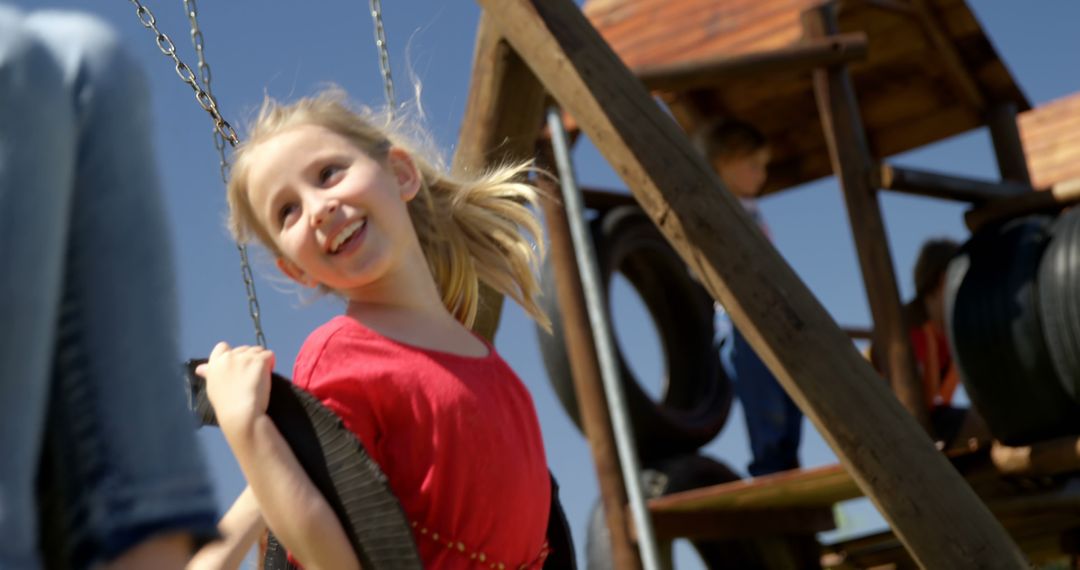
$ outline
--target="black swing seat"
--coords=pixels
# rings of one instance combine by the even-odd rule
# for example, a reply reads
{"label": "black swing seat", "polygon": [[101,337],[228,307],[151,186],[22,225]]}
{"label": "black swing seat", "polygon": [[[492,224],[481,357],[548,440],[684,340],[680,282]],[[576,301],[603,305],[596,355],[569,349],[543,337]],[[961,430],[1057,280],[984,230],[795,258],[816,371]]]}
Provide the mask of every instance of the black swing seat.
{"label": "black swing seat", "polygon": [[[412,534],[411,526],[396,497],[388,486],[385,474],[336,414],[324,406],[314,396],[275,373],[272,380],[267,412],[315,486],[325,498],[340,521],[363,568],[381,570],[418,570],[423,568]],[[558,497],[558,487],[553,476],[547,537],[551,553],[544,563],[544,569],[575,569],[576,565],[570,529]],[[205,380],[193,372],[206,359],[193,359],[186,363],[190,407],[201,425],[218,425],[205,390]],[[268,570],[282,570],[293,567],[287,561],[284,550],[271,535],[264,568]]]}

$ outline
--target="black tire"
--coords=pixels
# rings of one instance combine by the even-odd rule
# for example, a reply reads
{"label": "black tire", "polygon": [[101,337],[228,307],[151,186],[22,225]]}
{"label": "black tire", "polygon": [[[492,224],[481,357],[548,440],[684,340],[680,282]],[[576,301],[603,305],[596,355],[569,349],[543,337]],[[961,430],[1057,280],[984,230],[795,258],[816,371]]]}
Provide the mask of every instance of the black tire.
{"label": "black tire", "polygon": [[[820,547],[813,535],[765,537],[736,540],[690,541],[708,569],[736,568],[746,570],[777,568],[795,569],[806,568],[820,568]],[[669,458],[655,463],[642,473],[642,482],[647,499],[703,487],[736,481],[741,478],[725,464],[704,456],[693,454]],[[586,544],[587,570],[614,570],[609,534],[602,506],[598,502],[590,516]]]}
{"label": "black tire", "polygon": [[1051,228],[1051,241],[1039,266],[1038,287],[1042,324],[1048,350],[1058,378],[1065,390],[1076,402],[1080,402],[1080,209],[1074,209],[1060,216]]}
{"label": "black tire", "polygon": [[[713,302],[708,293],[690,275],[685,264],[648,217],[638,207],[620,207],[607,212],[592,224],[593,237],[606,297],[615,272],[622,273],[639,294],[655,322],[663,347],[668,377],[661,402],[654,402],[637,381],[624,356],[619,353],[619,365],[638,452],[643,461],[694,451],[712,440],[722,430],[730,411],[733,394],[730,382],[723,372],[713,342]],[[545,369],[564,408],[579,429],[581,422],[554,285],[554,272],[549,259],[544,268],[542,307],[552,319],[553,334],[538,330]]]}
{"label": "black tire", "polygon": [[[423,568],[412,534],[411,526],[380,468],[350,431],[346,429],[337,415],[325,407],[313,396],[275,373],[272,382],[267,415],[272,419],[307,474],[334,511],[346,532],[363,568],[417,570]],[[192,407],[202,425],[217,425],[205,391],[205,380],[193,373],[195,367],[206,360],[193,360],[186,363]],[[285,559],[284,551],[272,536],[264,567],[274,569],[291,567]]]}
{"label": "black tire", "polygon": [[1080,412],[1057,380],[1042,332],[1038,292],[1034,281],[1039,263],[1049,240],[1047,217],[1032,217],[1015,220],[980,231],[966,244],[947,269],[945,297],[948,334],[957,366],[975,408],[982,414],[994,436],[1007,445],[1022,445],[1044,439],[1077,432],[1080,425]]}

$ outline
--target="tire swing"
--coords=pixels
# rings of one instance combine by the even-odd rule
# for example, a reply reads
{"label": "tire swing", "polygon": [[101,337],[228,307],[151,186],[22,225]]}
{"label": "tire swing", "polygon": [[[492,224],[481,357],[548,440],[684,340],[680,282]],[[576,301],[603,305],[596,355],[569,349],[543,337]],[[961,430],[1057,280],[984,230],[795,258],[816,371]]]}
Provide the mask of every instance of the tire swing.
{"label": "tire swing", "polygon": [[[412,527],[378,464],[369,456],[361,443],[343,424],[342,420],[313,396],[280,375],[273,374],[267,412],[309,478],[324,497],[339,520],[362,567],[377,570],[421,570],[423,566],[412,533]],[[203,35],[198,27],[195,0],[184,0],[201,72],[201,82],[186,64],[181,61],[171,40],[157,28],[154,15],[138,0],[131,0],[141,24],[155,34],[159,49],[174,62],[179,77],[194,90],[197,102],[211,115],[215,125],[214,136],[222,167],[222,179],[226,182],[225,142],[235,147],[239,141],[234,130],[221,116],[211,91],[209,67],[204,60]],[[547,536],[552,550],[544,565],[548,569],[575,567],[572,542],[568,524],[558,499],[558,488],[553,477]],[[205,359],[186,362],[190,407],[201,425],[216,425],[216,419],[205,390],[205,381],[193,372]],[[259,318],[258,302],[245,244],[238,244],[242,273],[247,291],[250,311],[258,344],[267,346]],[[388,104],[393,107],[393,89],[390,77],[379,0],[372,0],[371,4]],[[296,568],[287,559],[286,550],[270,532],[263,566],[264,570],[283,570]]]}
{"label": "tire swing", "polygon": [[1042,323],[1048,350],[1059,381],[1075,402],[1080,403],[1080,209],[1074,208],[1060,216],[1050,228],[1051,241],[1039,266],[1038,285]]}
{"label": "tire swing", "polygon": [[1080,428],[1080,406],[1071,400],[1057,377],[1043,332],[1039,290],[1035,281],[1041,259],[1050,239],[1048,217],[1038,216],[1014,220],[984,229],[971,238],[948,267],[945,287],[946,319],[949,338],[964,385],[975,407],[982,414],[994,436],[1005,444],[1015,446],[1078,432]]}
{"label": "tire swing", "polygon": [[[643,461],[694,451],[712,440],[722,430],[730,411],[733,394],[730,382],[722,370],[713,341],[713,305],[711,297],[691,276],[685,264],[644,212],[637,207],[623,206],[606,212],[592,222],[593,241],[606,296],[616,272],[622,273],[639,294],[656,324],[663,347],[667,376],[661,401],[656,402],[644,391],[620,351],[619,365],[638,452]],[[552,335],[539,331],[538,337],[545,367],[554,389],[567,413],[580,429],[582,424],[571,373],[564,332],[554,286],[554,271],[549,257],[543,268],[544,290],[541,301],[543,311],[552,317]]]}

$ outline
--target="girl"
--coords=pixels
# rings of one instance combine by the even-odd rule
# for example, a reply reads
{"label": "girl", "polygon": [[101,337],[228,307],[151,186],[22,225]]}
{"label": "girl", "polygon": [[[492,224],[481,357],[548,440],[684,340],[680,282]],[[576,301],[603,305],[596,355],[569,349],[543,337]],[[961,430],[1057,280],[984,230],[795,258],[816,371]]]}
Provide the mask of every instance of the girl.
{"label": "girl", "polygon": [[[536,305],[540,226],[531,209],[537,197],[534,187],[518,182],[531,168],[526,164],[497,169],[467,181],[450,178],[425,161],[399,136],[347,108],[336,90],[286,106],[266,101],[247,142],[238,150],[228,189],[231,230],[239,241],[254,236],[273,253],[280,271],[301,285],[335,292],[348,302],[345,312],[314,331],[303,345],[294,367],[294,381],[336,412],[381,466],[412,525],[424,566],[447,568],[540,568],[547,553],[545,538],[551,489],[538,422],[527,389],[489,344],[468,330],[477,312],[479,280],[517,301],[542,325],[549,324]],[[224,532],[249,541],[260,514],[305,568],[346,568],[359,566],[341,528],[265,415],[273,354],[258,347],[233,348],[219,342],[202,371],[222,429],[250,485],[222,524]]]}

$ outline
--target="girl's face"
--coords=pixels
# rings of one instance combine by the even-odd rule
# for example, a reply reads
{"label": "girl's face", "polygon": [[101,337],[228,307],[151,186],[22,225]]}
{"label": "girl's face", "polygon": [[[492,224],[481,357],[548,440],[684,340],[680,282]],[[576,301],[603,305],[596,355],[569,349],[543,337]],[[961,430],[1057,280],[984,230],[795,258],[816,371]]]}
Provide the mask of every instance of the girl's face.
{"label": "girl's face", "polygon": [[719,158],[715,159],[714,167],[730,191],[741,198],[752,198],[759,195],[767,179],[767,168],[771,158],[771,154],[768,148],[761,148],[751,153],[733,158]]}
{"label": "girl's face", "polygon": [[407,246],[417,240],[405,205],[420,189],[420,177],[408,154],[399,149],[391,149],[385,162],[377,161],[339,134],[320,126],[302,125],[282,132],[251,149],[248,197],[258,222],[267,230],[281,254],[277,262],[283,273],[305,286],[323,285],[352,299],[361,289],[386,277],[405,256]]}

